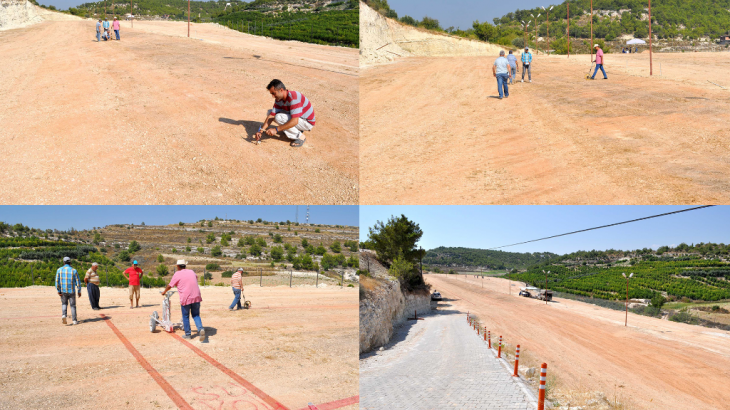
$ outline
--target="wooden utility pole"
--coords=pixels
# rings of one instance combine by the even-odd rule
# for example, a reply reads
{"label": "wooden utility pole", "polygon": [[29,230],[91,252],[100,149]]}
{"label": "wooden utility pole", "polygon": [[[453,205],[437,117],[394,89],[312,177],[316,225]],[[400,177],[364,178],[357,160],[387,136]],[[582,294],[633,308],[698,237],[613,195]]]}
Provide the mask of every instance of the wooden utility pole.
{"label": "wooden utility pole", "polygon": [[570,56],[570,30],[569,32],[570,26],[570,20],[569,7],[569,3],[567,3],[567,30],[568,50],[568,59]]}
{"label": "wooden utility pole", "polygon": [[188,0],[188,37],[190,37],[190,0]]}
{"label": "wooden utility pole", "polygon": [[590,56],[591,56],[591,60],[593,63],[594,38],[593,40],[593,0],[591,0],[591,11],[590,15],[591,29],[591,42],[590,47],[591,51]]}
{"label": "wooden utility pole", "polygon": [[651,9],[651,0],[649,0],[648,2],[649,20],[648,18],[649,26],[649,33],[650,55],[650,76],[653,75],[653,70],[652,49],[652,30]]}

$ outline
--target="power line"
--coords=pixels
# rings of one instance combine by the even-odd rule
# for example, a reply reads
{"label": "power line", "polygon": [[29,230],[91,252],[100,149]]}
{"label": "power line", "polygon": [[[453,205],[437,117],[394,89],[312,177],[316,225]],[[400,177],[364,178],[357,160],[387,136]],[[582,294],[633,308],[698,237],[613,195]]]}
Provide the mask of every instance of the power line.
{"label": "power line", "polygon": [[508,247],[524,244],[545,240],[565,236],[583,232],[605,228],[640,221],[659,217],[681,213],[711,207],[715,205],[709,205],[705,206],[701,206],[665,213],[621,222],[585,229],[575,231],[546,237],[502,246],[490,248],[486,250],[493,250]]}

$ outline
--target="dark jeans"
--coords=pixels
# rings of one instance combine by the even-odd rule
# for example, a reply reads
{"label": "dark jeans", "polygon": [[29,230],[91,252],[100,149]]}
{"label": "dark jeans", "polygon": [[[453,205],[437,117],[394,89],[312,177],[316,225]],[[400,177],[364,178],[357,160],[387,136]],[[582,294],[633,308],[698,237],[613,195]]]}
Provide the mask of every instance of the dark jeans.
{"label": "dark jeans", "polygon": [[71,309],[72,320],[77,322],[76,307],[76,293],[62,293],[61,295],[62,309],[62,313],[65,318],[67,315],[67,305],[70,305]]}
{"label": "dark jeans", "polygon": [[116,36],[116,40],[120,40],[119,30],[114,30]]}
{"label": "dark jeans", "polygon": [[522,79],[523,81],[525,77],[525,76],[526,71],[528,75],[528,79],[531,80],[531,64],[524,64],[523,62]]}
{"label": "dark jeans", "polygon": [[233,309],[234,306],[237,306],[237,309],[242,309],[242,306],[240,301],[241,297],[241,289],[240,289],[233,287],[232,288],[234,295],[234,299],[232,303],[229,307],[229,309]]}
{"label": "dark jeans", "polygon": [[509,79],[509,74],[507,73],[503,73],[501,74],[497,74],[496,76],[498,84],[498,89],[500,98],[503,98],[503,96],[508,97],[509,95],[508,87]]}
{"label": "dark jeans", "polygon": [[99,286],[90,282],[87,285],[87,291],[92,309],[99,309],[100,291]]}
{"label": "dark jeans", "polygon": [[203,328],[202,322],[200,316],[200,302],[196,302],[188,305],[181,305],[182,316],[183,324],[185,335],[191,336],[191,330],[189,316],[191,313],[197,329],[200,332]]}
{"label": "dark jeans", "polygon": [[596,78],[595,77],[599,69],[601,70],[604,76],[604,78],[607,78],[606,72],[603,66],[603,64],[596,64],[596,67],[593,75],[592,78]]}

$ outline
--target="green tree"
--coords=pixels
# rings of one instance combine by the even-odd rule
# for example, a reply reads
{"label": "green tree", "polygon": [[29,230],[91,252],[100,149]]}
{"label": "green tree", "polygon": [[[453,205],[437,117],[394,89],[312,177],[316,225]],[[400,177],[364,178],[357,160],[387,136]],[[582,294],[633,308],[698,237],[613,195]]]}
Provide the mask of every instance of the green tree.
{"label": "green tree", "polygon": [[142,249],[138,242],[135,240],[133,240],[129,243],[128,248],[128,252],[131,254],[135,253],[140,250]]}
{"label": "green tree", "polygon": [[212,232],[206,236],[206,243],[212,243],[216,240],[215,238],[215,234]]}
{"label": "green tree", "polygon": [[164,262],[164,258],[163,255],[159,254],[157,258],[157,260],[159,263],[163,263]]}
{"label": "green tree", "polygon": [[251,256],[260,256],[262,251],[261,248],[258,244],[254,244],[249,248],[249,252]]}
{"label": "green tree", "polygon": [[274,243],[282,243],[282,236],[278,234],[277,234],[273,236],[273,239]]}
{"label": "green tree", "polygon": [[307,248],[308,244],[308,242],[306,238],[302,238],[301,243],[301,244],[303,248]]}
{"label": "green tree", "polygon": [[202,247],[198,247],[197,249],[198,253],[202,253],[201,254],[205,252],[204,248]]}
{"label": "green tree", "polygon": [[183,222],[179,222],[179,226],[184,226],[184,223]]}
{"label": "green tree", "polygon": [[473,22],[473,28],[474,32],[479,39],[483,41],[491,41],[494,39],[497,32],[496,28],[491,24],[487,22],[481,23],[477,20]]}
{"label": "green tree", "polygon": [[161,264],[159,265],[158,265],[156,269],[156,273],[160,276],[166,276],[169,272],[167,265]]}
{"label": "green tree", "polygon": [[213,225],[212,221],[208,221],[207,225],[208,227],[212,227]]}
{"label": "green tree", "polygon": [[270,254],[272,259],[277,262],[281,261],[283,258],[284,253],[282,248],[280,246],[276,246],[271,248],[271,250]]}
{"label": "green tree", "polygon": [[214,256],[221,256],[222,254],[222,252],[220,246],[216,246],[211,249],[211,255]]}
{"label": "green tree", "polygon": [[131,257],[128,251],[126,250],[122,250],[118,255],[119,260],[125,262],[129,262],[131,259]]}
{"label": "green tree", "polygon": [[339,241],[335,241],[330,245],[330,249],[335,253],[341,253],[341,245]]}
{"label": "green tree", "polygon": [[424,16],[424,17],[419,24],[419,28],[420,27],[430,30],[435,30],[442,31],[442,29],[438,20],[436,19],[431,18],[427,16]]}
{"label": "green tree", "polygon": [[261,237],[257,238],[256,239],[256,245],[257,245],[262,248],[266,247],[267,245],[266,240],[263,238],[259,238]]}

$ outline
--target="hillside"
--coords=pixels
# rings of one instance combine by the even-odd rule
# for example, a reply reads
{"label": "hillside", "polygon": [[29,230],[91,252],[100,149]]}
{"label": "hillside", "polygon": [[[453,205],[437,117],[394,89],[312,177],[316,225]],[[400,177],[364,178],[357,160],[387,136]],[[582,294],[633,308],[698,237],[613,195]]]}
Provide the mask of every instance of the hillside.
{"label": "hillside", "polygon": [[548,252],[538,253],[519,253],[489,250],[455,247],[439,247],[427,251],[423,263],[431,266],[454,267],[464,267],[488,270],[493,269],[524,269],[531,265],[537,264],[552,258],[558,257],[558,255]]}
{"label": "hillside", "polygon": [[287,285],[294,275],[291,271],[296,271],[298,284],[314,284],[316,271],[321,271],[318,283],[339,281],[344,273],[345,281],[356,282],[355,271],[358,265],[357,250],[357,227],[310,225],[301,225],[289,222],[204,220],[199,222],[162,226],[153,226],[121,224],[81,231],[38,230],[18,224],[11,226],[0,222],[0,287],[21,287],[33,284],[52,285],[61,257],[70,255],[74,260],[74,267],[83,274],[93,261],[99,263],[103,281],[109,280],[111,286],[125,285],[121,272],[136,259],[146,273],[145,286],[162,286],[172,273],[176,259],[187,259],[188,267],[200,274],[209,273],[205,279],[215,284],[226,284],[223,273],[241,266],[256,284],[266,281],[269,285]]}
{"label": "hillside", "polygon": [[626,282],[621,273],[634,273],[629,286],[629,299],[650,299],[660,294],[671,301],[685,299],[700,301],[716,301],[730,298],[730,264],[727,258],[728,246],[721,244],[700,244],[691,246],[682,244],[674,248],[662,247],[656,252],[651,250],[593,252],[581,252],[563,256],[542,264],[530,267],[526,272],[513,273],[506,276],[512,279],[518,280],[534,286],[545,287],[546,274],[542,271],[550,271],[547,280],[547,288],[554,290],[594,298],[613,300],[623,300],[626,295]]}

